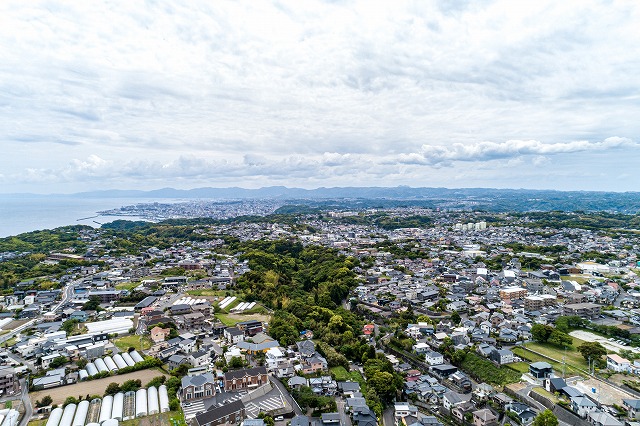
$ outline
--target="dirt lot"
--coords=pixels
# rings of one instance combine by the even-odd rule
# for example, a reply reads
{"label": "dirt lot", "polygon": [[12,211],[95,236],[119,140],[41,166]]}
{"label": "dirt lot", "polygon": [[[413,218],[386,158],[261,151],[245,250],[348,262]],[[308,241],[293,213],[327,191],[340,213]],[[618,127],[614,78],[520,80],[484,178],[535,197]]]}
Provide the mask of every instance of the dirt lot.
{"label": "dirt lot", "polygon": [[2,328],[2,330],[12,330],[24,324],[30,320],[28,319],[23,319],[21,320],[14,320],[9,323]]}
{"label": "dirt lot", "polygon": [[60,387],[42,390],[37,392],[30,393],[30,398],[33,403],[38,400],[47,395],[51,396],[54,404],[62,404],[67,397],[72,396],[76,398],[80,396],[85,398],[87,394],[92,395],[98,395],[102,396],[108,385],[113,382],[121,384],[128,380],[132,380],[141,379],[143,386],[154,378],[162,375],[169,377],[167,374],[155,369],[148,369],[121,375],[118,375],[101,379],[78,383]]}
{"label": "dirt lot", "polygon": [[[622,399],[634,399],[635,397],[629,393],[616,388],[602,381],[591,378],[583,381],[578,381],[576,384],[576,388],[593,398],[597,399],[599,403],[607,405],[617,404],[622,406]],[[595,388],[596,392],[591,391]]]}

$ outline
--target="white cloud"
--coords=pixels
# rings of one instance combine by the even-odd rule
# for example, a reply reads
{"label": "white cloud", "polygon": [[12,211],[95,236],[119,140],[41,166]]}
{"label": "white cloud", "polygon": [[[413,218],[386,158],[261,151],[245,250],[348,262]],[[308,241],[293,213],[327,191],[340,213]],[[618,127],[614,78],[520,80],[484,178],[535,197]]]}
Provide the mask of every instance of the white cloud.
{"label": "white cloud", "polygon": [[524,156],[545,156],[580,152],[601,151],[623,148],[636,149],[640,148],[640,144],[626,138],[612,137],[600,142],[578,141],[563,143],[546,144],[535,140],[524,141],[520,140],[510,140],[502,143],[486,142],[465,145],[460,143],[455,143],[449,146],[443,146],[423,145],[418,153],[403,155],[398,156],[399,162],[438,166],[449,165],[455,161],[479,162]]}
{"label": "white cloud", "polygon": [[[161,179],[180,179],[183,184],[221,183],[276,182],[281,184],[322,185],[324,179],[338,185],[429,184],[437,167],[439,183],[472,186],[481,181],[492,182],[493,159],[527,160],[542,177],[561,167],[593,177],[580,180],[581,185],[603,185],[620,190],[617,165],[603,178],[592,171],[605,155],[628,162],[636,150],[640,128],[640,59],[636,53],[640,7],[636,1],[600,2],[507,1],[465,2],[262,2],[202,1],[149,4],[129,1],[99,2],[2,1],[0,5],[0,45],[4,54],[0,66],[0,163],[4,191],[18,189],[57,190],[56,182],[65,182],[65,188],[171,185]],[[32,185],[40,176],[55,175],[50,186]],[[461,170],[459,163],[475,164],[475,176]],[[574,185],[570,176],[555,185]],[[524,185],[535,186],[544,180],[533,178]],[[511,174],[512,185],[524,184]],[[578,153],[582,163],[571,163]],[[631,176],[640,176],[628,165]]]}

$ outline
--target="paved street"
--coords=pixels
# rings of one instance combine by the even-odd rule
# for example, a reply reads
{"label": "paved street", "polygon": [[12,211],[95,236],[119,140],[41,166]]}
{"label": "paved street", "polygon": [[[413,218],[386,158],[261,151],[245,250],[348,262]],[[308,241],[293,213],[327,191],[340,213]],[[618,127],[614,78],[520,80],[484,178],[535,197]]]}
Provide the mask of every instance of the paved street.
{"label": "paved street", "polygon": [[396,426],[394,414],[394,409],[393,407],[389,407],[384,411],[382,416],[383,418],[383,426]]}
{"label": "paved street", "polygon": [[345,409],[346,405],[346,401],[341,397],[336,397],[337,412],[340,414],[340,422],[342,426],[352,426],[352,423],[349,415],[347,414]]}
{"label": "paved street", "polygon": [[293,399],[284,386],[278,379],[272,376],[269,376],[269,379],[274,386],[278,389],[283,398],[289,406],[293,407],[295,415],[302,415],[304,414],[299,406],[295,400]]}

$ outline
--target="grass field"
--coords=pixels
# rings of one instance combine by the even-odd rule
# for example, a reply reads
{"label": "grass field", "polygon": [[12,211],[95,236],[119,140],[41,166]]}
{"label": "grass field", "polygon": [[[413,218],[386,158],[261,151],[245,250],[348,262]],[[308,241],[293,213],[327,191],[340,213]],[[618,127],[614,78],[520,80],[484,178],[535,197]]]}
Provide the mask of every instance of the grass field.
{"label": "grass field", "polygon": [[201,296],[218,297],[222,297],[226,296],[227,290],[219,290],[207,289],[205,290],[192,290],[186,291],[187,294],[193,296]]}
{"label": "grass field", "polygon": [[[131,335],[115,339],[114,343],[119,350],[123,351],[127,351],[129,347],[133,347],[139,350],[145,350],[149,349],[152,345],[152,343],[148,336],[144,336],[140,339],[141,336],[135,335]],[[142,342],[142,349],[141,346],[141,340]]]}
{"label": "grass field", "polygon": [[588,363],[577,350],[576,348],[585,342],[579,338],[572,337],[573,341],[573,345],[565,349],[546,343],[536,343],[538,342],[527,343],[525,346],[530,349],[554,359],[560,362],[565,358],[567,364],[580,369],[588,370]]}
{"label": "grass field", "polygon": [[[538,362],[540,361],[549,363],[554,369],[558,374],[562,374],[563,370],[563,366],[562,362],[560,362],[553,361],[547,357],[530,352],[520,347],[512,348],[512,352],[516,355],[531,362]],[[585,374],[580,370],[572,365],[568,361],[564,367],[565,374],[572,375],[578,375],[585,376]],[[562,357],[560,357],[560,361],[561,361]]]}
{"label": "grass field", "polygon": [[472,352],[466,353],[466,355],[461,365],[461,369],[472,377],[479,381],[495,385],[503,385],[520,381],[521,373],[505,367],[499,367],[490,361]]}
{"label": "grass field", "polygon": [[187,424],[184,419],[183,412],[171,411],[168,412],[140,418],[130,420],[122,421],[118,424],[121,426],[173,426],[174,423],[170,420],[174,420],[178,426],[186,426]]}
{"label": "grass field", "polygon": [[220,313],[216,313],[215,316],[224,324],[228,326],[233,326],[239,322],[251,320],[257,320],[263,322],[270,322],[270,316],[263,314],[236,314]]}
{"label": "grass field", "polygon": [[354,381],[359,383],[363,394],[366,392],[366,382],[360,372],[355,370],[347,371],[343,366],[329,368],[336,381]]}
{"label": "grass field", "polygon": [[532,392],[534,392],[546,398],[556,404],[558,403],[558,398],[543,388],[539,387],[537,387],[532,389]]}
{"label": "grass field", "polygon": [[126,282],[124,283],[120,283],[116,284],[115,288],[118,290],[127,290],[131,291],[134,288],[140,285],[140,283],[138,282]]}
{"label": "grass field", "polygon": [[511,363],[506,365],[506,367],[523,374],[529,372],[529,363],[525,362],[518,362],[514,363]]}

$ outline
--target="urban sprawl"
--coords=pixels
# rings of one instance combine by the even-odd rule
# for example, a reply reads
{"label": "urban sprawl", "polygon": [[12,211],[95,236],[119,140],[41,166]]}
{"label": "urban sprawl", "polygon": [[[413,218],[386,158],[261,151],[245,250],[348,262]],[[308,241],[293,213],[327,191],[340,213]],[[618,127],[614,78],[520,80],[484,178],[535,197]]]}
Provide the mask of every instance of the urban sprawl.
{"label": "urban sprawl", "polygon": [[[589,214],[517,214],[411,208],[318,211],[272,215],[278,205],[250,202],[252,215],[222,222],[174,219],[169,223],[116,222],[96,230],[82,225],[24,234],[0,240],[0,269],[3,293],[0,298],[1,426],[31,425],[62,426],[162,425],[327,426],[549,425],[640,426],[640,285],[639,272],[640,234],[628,229],[601,227],[596,213],[593,226],[580,226]],[[162,205],[151,205],[153,217],[161,216]],[[140,206],[129,210],[140,216]],[[228,219],[228,213],[210,216]]]}

